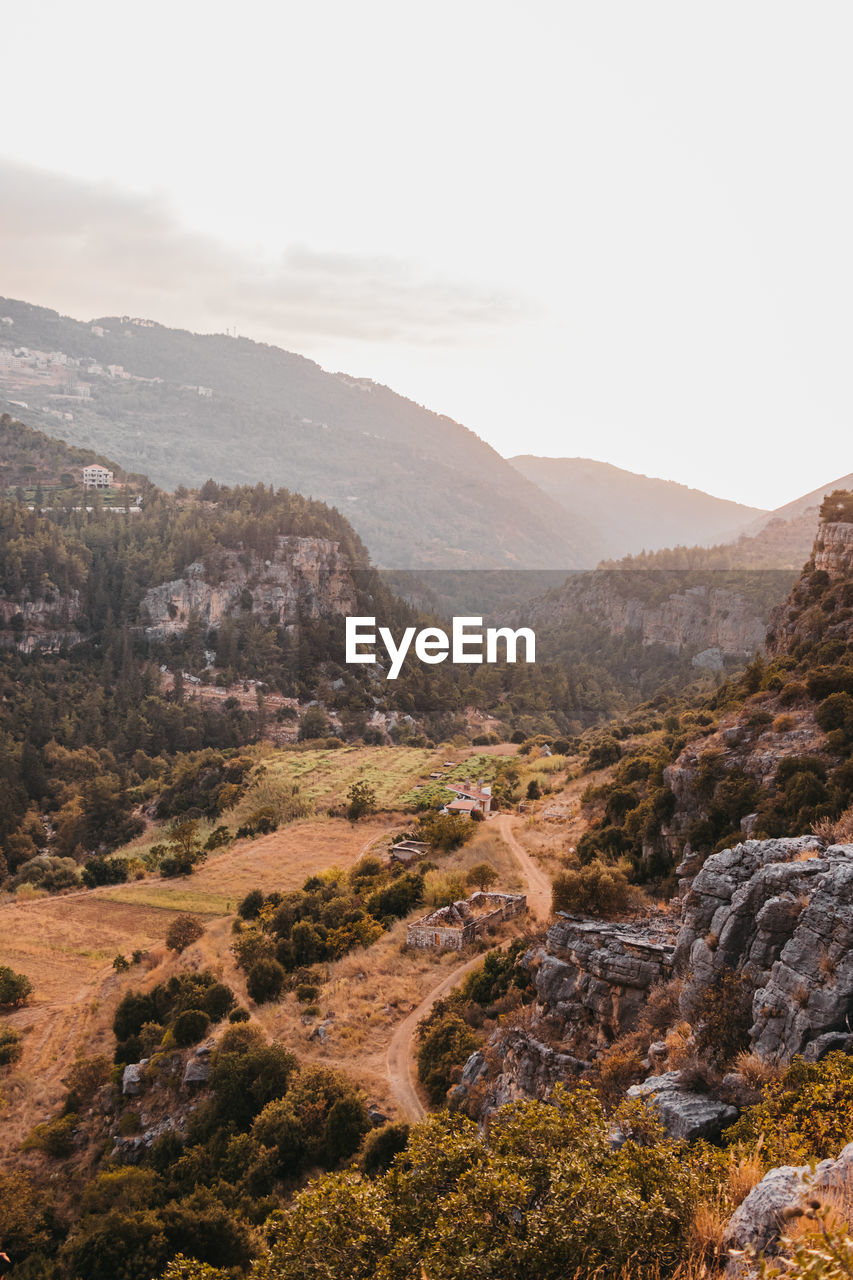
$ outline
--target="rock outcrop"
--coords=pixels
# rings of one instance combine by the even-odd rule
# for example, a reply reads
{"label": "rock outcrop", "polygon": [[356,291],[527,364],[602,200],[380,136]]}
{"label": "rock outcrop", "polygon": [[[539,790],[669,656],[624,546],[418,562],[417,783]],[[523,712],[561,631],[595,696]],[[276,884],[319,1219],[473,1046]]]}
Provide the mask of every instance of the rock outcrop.
{"label": "rock outcrop", "polygon": [[840,522],[822,524],[815,549],[815,570],[827,572],[830,579],[853,576],[853,523]]}
{"label": "rock outcrop", "polygon": [[479,1096],[475,1109],[479,1118],[485,1117],[506,1103],[525,1098],[545,1099],[557,1083],[577,1078],[591,1064],[557,1050],[519,1027],[505,1031],[498,1029],[491,1035],[486,1052],[478,1051],[469,1057],[459,1082],[448,1097],[451,1108],[471,1108],[476,1092]]}
{"label": "rock outcrop", "polygon": [[675,940],[668,922],[627,925],[577,918],[560,913],[547,934],[545,946],[528,957],[538,998],[538,1012],[561,1026],[564,1036],[575,1052],[586,1056],[634,1026],[651,987],[671,976]]}
{"label": "rock outcrop", "polygon": [[675,959],[686,979],[681,999],[686,1012],[695,1004],[697,996],[724,972],[738,972],[754,991],[751,1037],[754,1050],[766,1060],[784,1063],[826,1033],[848,1031],[847,1019],[853,1014],[853,845],[825,846],[812,835],[788,840],[748,841],[708,858],[695,879],[684,903]]}
{"label": "rock outcrop", "polygon": [[203,630],[218,627],[233,610],[250,611],[268,625],[283,626],[294,624],[301,618],[350,613],[356,607],[357,592],[349,563],[337,543],[327,539],[302,537],[279,537],[274,557],[264,560],[247,553],[224,551],[188,565],[182,577],[148,590],[139,609],[147,637],[158,641],[185,631],[191,618],[197,618]]}
{"label": "rock outcrop", "polygon": [[627,1098],[642,1100],[656,1113],[669,1137],[691,1141],[702,1139],[716,1142],[724,1129],[738,1118],[737,1108],[689,1087],[678,1071],[648,1078],[643,1082],[628,1089]]}
{"label": "rock outcrop", "polygon": [[[644,645],[660,644],[673,653],[708,653],[748,658],[763,646],[770,611],[733,590],[694,580],[702,573],[660,574],[645,570],[603,570],[571,578],[564,588],[538,602],[532,620],[540,625],[558,621],[570,611],[582,610],[604,623],[613,634],[639,633]],[[776,570],[779,574],[778,600],[783,597],[791,582],[791,573]]]}
{"label": "rock outcrop", "polygon": [[790,1226],[786,1218],[789,1211],[798,1209],[806,1196],[841,1195],[848,1200],[853,1186],[853,1142],[844,1148],[836,1160],[823,1160],[814,1171],[808,1166],[780,1166],[769,1171],[742,1202],[728,1223],[723,1242],[725,1249],[746,1254],[745,1258],[732,1258],[726,1273],[732,1279],[750,1274],[752,1258],[763,1253],[771,1256],[779,1251],[780,1238]]}
{"label": "rock outcrop", "polygon": [[64,596],[52,591],[38,597],[19,599],[0,596],[0,648],[14,648],[23,653],[42,652],[55,652],[78,643],[84,638],[81,628],[82,610],[80,592],[75,590]]}
{"label": "rock outcrop", "polygon": [[583,919],[561,913],[548,931],[544,946],[531,949],[522,960],[531,974],[537,997],[532,1028],[496,1029],[485,1052],[477,1052],[468,1059],[460,1081],[451,1095],[451,1105],[470,1107],[476,1087],[478,1116],[486,1115],[497,1106],[520,1097],[546,1097],[557,1082],[574,1079],[591,1065],[589,1059],[636,1023],[651,988],[671,975],[675,937],[664,917],[638,926]]}

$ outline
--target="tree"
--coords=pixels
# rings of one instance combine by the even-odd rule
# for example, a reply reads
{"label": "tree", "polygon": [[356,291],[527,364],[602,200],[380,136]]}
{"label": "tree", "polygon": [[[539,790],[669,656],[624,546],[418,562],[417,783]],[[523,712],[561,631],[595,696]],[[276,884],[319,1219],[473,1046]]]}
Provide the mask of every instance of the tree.
{"label": "tree", "polygon": [[200,938],[204,932],[204,928],[196,918],[187,914],[181,914],[174,919],[168,929],[165,940],[168,948],[180,954],[189,946]]}
{"label": "tree", "polygon": [[330,728],[328,718],[325,712],[318,705],[307,709],[300,721],[299,734],[299,741],[328,737]]}
{"label": "tree", "polygon": [[17,973],[7,966],[0,966],[0,1008],[16,1008],[25,1004],[33,989],[32,984],[25,974]]}
{"label": "tree", "polygon": [[352,784],[347,792],[349,803],[347,814],[350,821],[354,822],[374,811],[376,807],[376,792],[365,780],[359,780]]}
{"label": "tree", "polygon": [[273,958],[259,958],[250,969],[247,978],[247,991],[251,999],[258,1003],[270,1002],[278,999],[283,988],[286,976],[284,968]]}
{"label": "tree", "polygon": [[527,789],[527,799],[533,801],[540,799],[541,795],[541,789],[537,779],[535,777],[529,781]]}
{"label": "tree", "polygon": [[173,1032],[176,1044],[180,1047],[186,1047],[198,1043],[207,1032],[210,1020],[206,1012],[198,1009],[188,1009],[179,1014],[174,1023]]}
{"label": "tree", "polygon": [[489,863],[480,863],[470,868],[466,875],[466,885],[478,888],[481,892],[485,892],[498,881],[498,874]]}

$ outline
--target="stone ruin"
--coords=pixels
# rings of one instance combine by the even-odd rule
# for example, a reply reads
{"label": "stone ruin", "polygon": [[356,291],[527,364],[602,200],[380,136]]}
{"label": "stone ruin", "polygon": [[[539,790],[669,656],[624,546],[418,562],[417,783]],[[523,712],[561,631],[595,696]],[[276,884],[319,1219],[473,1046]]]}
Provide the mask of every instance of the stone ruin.
{"label": "stone ruin", "polygon": [[457,901],[411,923],[407,929],[407,945],[420,948],[445,948],[461,950],[496,925],[524,913],[527,908],[526,895],[485,892],[476,892],[466,900]]}

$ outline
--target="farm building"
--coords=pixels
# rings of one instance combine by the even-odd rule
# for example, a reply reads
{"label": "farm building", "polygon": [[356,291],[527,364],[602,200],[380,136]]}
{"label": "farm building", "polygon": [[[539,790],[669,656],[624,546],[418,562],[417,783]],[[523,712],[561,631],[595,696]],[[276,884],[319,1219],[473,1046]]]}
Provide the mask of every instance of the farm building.
{"label": "farm building", "polygon": [[445,783],[445,788],[456,795],[456,799],[443,807],[442,812],[453,813],[466,813],[470,816],[472,812],[477,811],[485,816],[489,814],[491,810],[492,797],[490,785],[484,785],[481,779],[475,787],[468,781],[461,787],[453,784]]}
{"label": "farm building", "polygon": [[407,945],[422,948],[448,948],[460,950],[469,945],[493,926],[524,913],[527,908],[526,895],[476,892],[468,899],[455,902],[413,922],[407,927]]}

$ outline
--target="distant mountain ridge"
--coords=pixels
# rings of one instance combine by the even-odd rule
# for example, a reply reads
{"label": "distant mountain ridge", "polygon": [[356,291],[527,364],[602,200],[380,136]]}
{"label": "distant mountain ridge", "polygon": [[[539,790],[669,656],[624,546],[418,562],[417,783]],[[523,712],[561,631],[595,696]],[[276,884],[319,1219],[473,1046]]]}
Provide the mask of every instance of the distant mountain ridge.
{"label": "distant mountain ridge", "polygon": [[734,539],[747,523],[770,515],[762,510],[715,497],[679,483],[640,475],[609,464],[585,458],[549,458],[521,455],[508,459],[515,468],[570,513],[597,528],[604,548],[600,558],[617,558],[644,550],[651,551],[682,545],[708,545]]}
{"label": "distant mountain ridge", "polygon": [[[15,415],[52,434],[59,430],[69,442],[107,453],[165,487],[202,484],[208,477],[230,484],[274,483],[337,506],[355,526],[377,564],[404,568],[541,567],[573,568],[594,564],[600,553],[597,539],[467,428],[367,380],[327,372],[303,357],[243,338],[193,334],[126,317],[107,317],[86,324],[20,301],[0,298],[0,393]],[[14,357],[22,347],[41,355]]]}

